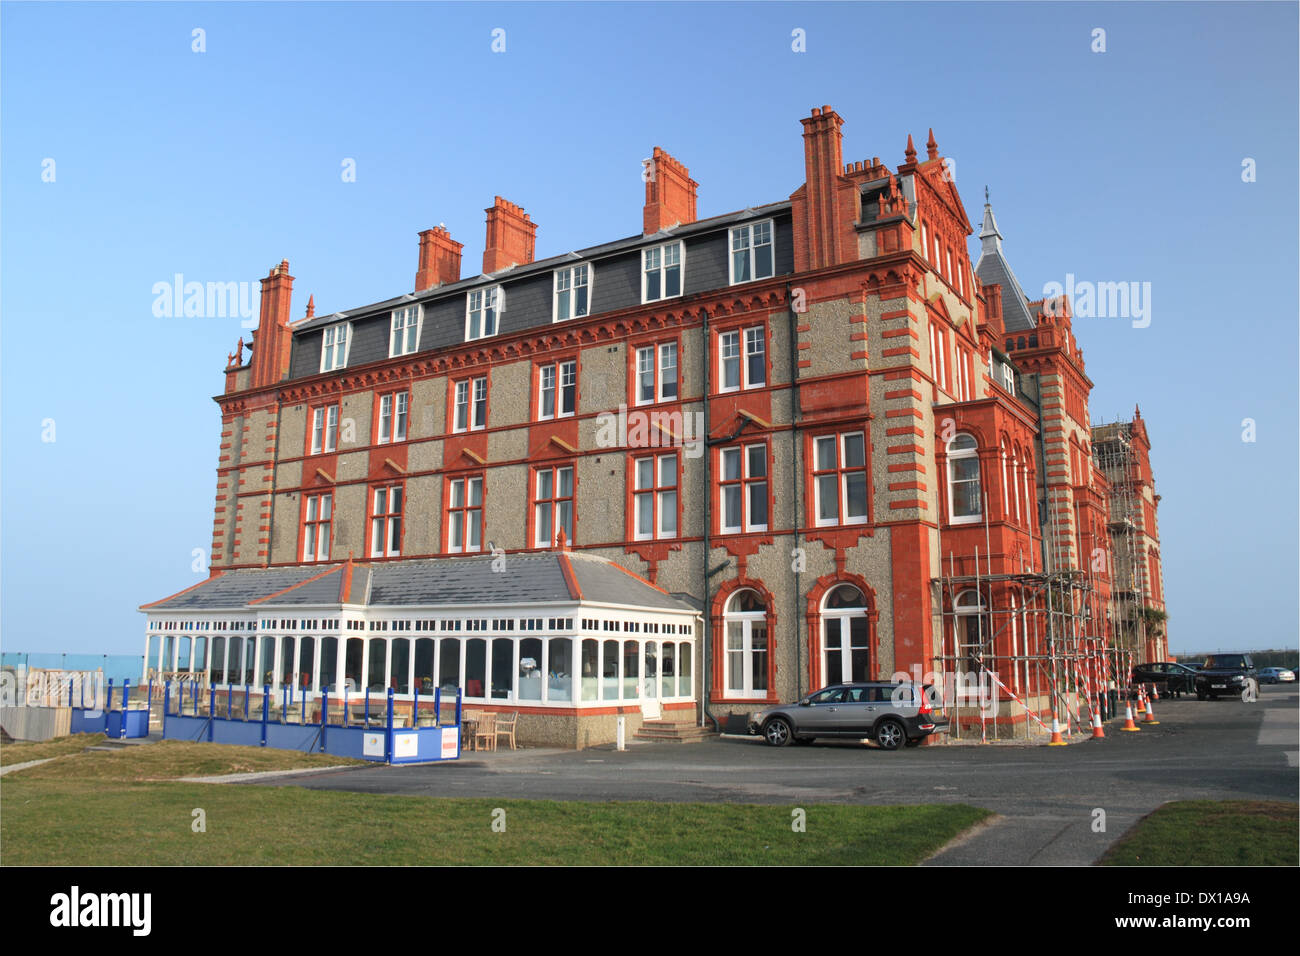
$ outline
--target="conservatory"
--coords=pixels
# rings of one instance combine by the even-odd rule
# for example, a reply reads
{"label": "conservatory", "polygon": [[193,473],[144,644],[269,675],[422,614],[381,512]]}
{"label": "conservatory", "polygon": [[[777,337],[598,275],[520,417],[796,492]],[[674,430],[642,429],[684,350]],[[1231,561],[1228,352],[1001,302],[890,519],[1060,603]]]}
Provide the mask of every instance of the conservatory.
{"label": "conservatory", "polygon": [[435,690],[444,702],[457,698],[483,709],[519,712],[523,739],[582,746],[614,739],[611,717],[626,713],[654,719],[666,710],[695,717],[697,610],[610,561],[586,554],[559,551],[494,557],[484,556],[225,571],[173,596],[141,607],[147,618],[144,680],[167,680],[227,693],[249,687],[309,707],[327,693],[331,701],[386,697],[389,689],[405,707],[432,708]]}

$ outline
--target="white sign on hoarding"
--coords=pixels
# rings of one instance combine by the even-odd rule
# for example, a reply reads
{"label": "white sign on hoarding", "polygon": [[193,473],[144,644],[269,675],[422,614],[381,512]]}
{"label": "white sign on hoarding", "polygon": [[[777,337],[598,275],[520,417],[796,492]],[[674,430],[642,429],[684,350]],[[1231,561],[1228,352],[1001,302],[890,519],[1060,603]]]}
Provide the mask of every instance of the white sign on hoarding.
{"label": "white sign on hoarding", "polygon": [[459,735],[459,730],[455,727],[451,727],[442,729],[441,748],[441,757],[444,759],[453,759],[458,757]]}
{"label": "white sign on hoarding", "polygon": [[363,756],[384,757],[384,734],[380,733],[368,733],[364,735],[363,744]]}

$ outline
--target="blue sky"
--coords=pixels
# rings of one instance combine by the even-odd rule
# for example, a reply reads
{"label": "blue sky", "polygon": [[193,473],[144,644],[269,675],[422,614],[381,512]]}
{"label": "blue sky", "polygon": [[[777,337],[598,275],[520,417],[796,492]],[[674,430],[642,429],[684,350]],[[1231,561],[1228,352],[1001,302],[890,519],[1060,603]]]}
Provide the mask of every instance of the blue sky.
{"label": "blue sky", "polygon": [[[921,149],[932,126],[977,228],[988,183],[1010,261],[1031,296],[1052,280],[1150,282],[1151,323],[1079,318],[1075,328],[1093,382],[1093,422],[1129,415],[1139,402],[1153,438],[1171,639],[1176,651],[1297,645],[1297,16],[1295,4],[670,4],[494,5],[370,4],[4,4],[0,9],[2,496],[2,637],[5,650],[139,653],[144,623],[135,607],[195,583],[192,551],[210,547],[223,365],[243,329],[238,318],[157,318],[152,287],[180,273],[189,281],[255,281],[285,257],[295,278],[294,316],[314,293],[319,315],[379,300],[412,288],[419,230],[444,222],[464,247],[467,275],[481,262],[485,208],[497,193],[525,207],[538,224],[538,258],[640,232],[640,160],[659,144],[691,168],[703,217],[785,197],[803,181],[801,117],[829,103],[845,118],[844,157],[900,163],[909,131]],[[792,30],[806,31],[806,52],[792,52]],[[1242,182],[1243,159],[1255,160],[1256,182]],[[1095,28],[1105,29],[1106,52],[1091,51]],[[205,30],[205,53],[192,51],[194,28]],[[505,52],[491,51],[495,28],[505,30]],[[346,159],[356,161],[355,183],[340,176]],[[1255,441],[1242,441],[1245,418],[1255,421]]]}

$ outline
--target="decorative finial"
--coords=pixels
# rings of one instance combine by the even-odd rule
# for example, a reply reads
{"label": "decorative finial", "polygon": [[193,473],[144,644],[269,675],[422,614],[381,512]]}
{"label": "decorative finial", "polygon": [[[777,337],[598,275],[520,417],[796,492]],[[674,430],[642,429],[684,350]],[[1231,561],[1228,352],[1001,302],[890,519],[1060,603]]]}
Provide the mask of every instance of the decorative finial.
{"label": "decorative finial", "polygon": [[310,296],[306,309],[306,318],[313,318],[315,313],[314,306],[314,294]]}
{"label": "decorative finial", "polygon": [[929,161],[938,157],[938,149],[936,140],[932,128],[930,128],[927,144],[927,154]]}
{"label": "decorative finial", "polygon": [[989,186],[985,185],[984,189],[986,204],[987,206],[990,202],[989,193]]}
{"label": "decorative finial", "polygon": [[907,163],[914,163],[916,159],[916,150],[914,146],[912,135],[909,132],[905,154],[905,159]]}

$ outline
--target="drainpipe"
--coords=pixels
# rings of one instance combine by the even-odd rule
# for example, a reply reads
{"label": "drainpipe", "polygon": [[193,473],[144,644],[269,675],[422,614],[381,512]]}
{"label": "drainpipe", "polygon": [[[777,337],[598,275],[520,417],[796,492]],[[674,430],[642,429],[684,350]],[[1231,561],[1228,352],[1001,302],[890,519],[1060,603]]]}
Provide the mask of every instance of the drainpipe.
{"label": "drainpipe", "polygon": [[701,727],[707,720],[712,721],[715,732],[721,732],[721,725],[709,707],[711,691],[711,602],[712,590],[709,564],[711,551],[711,507],[712,497],[709,440],[710,429],[709,370],[710,363],[709,340],[709,325],[707,309],[702,309],[701,340],[701,355],[703,359],[702,392],[703,412],[703,433],[700,437],[703,449],[704,527],[703,535],[702,578],[704,583],[702,656],[703,660],[702,702]]}
{"label": "drainpipe", "polygon": [[798,386],[797,337],[797,314],[794,308],[791,283],[786,283],[786,289],[789,332],[788,337],[792,450],[791,454],[791,486],[794,490],[793,540],[795,552],[792,567],[794,579],[794,599],[793,610],[795,627],[796,679],[796,699],[803,697],[802,642],[806,628],[802,607],[803,596],[801,586],[798,556],[798,550],[801,546],[800,523],[802,500],[800,457],[801,448],[799,423],[801,415]]}

